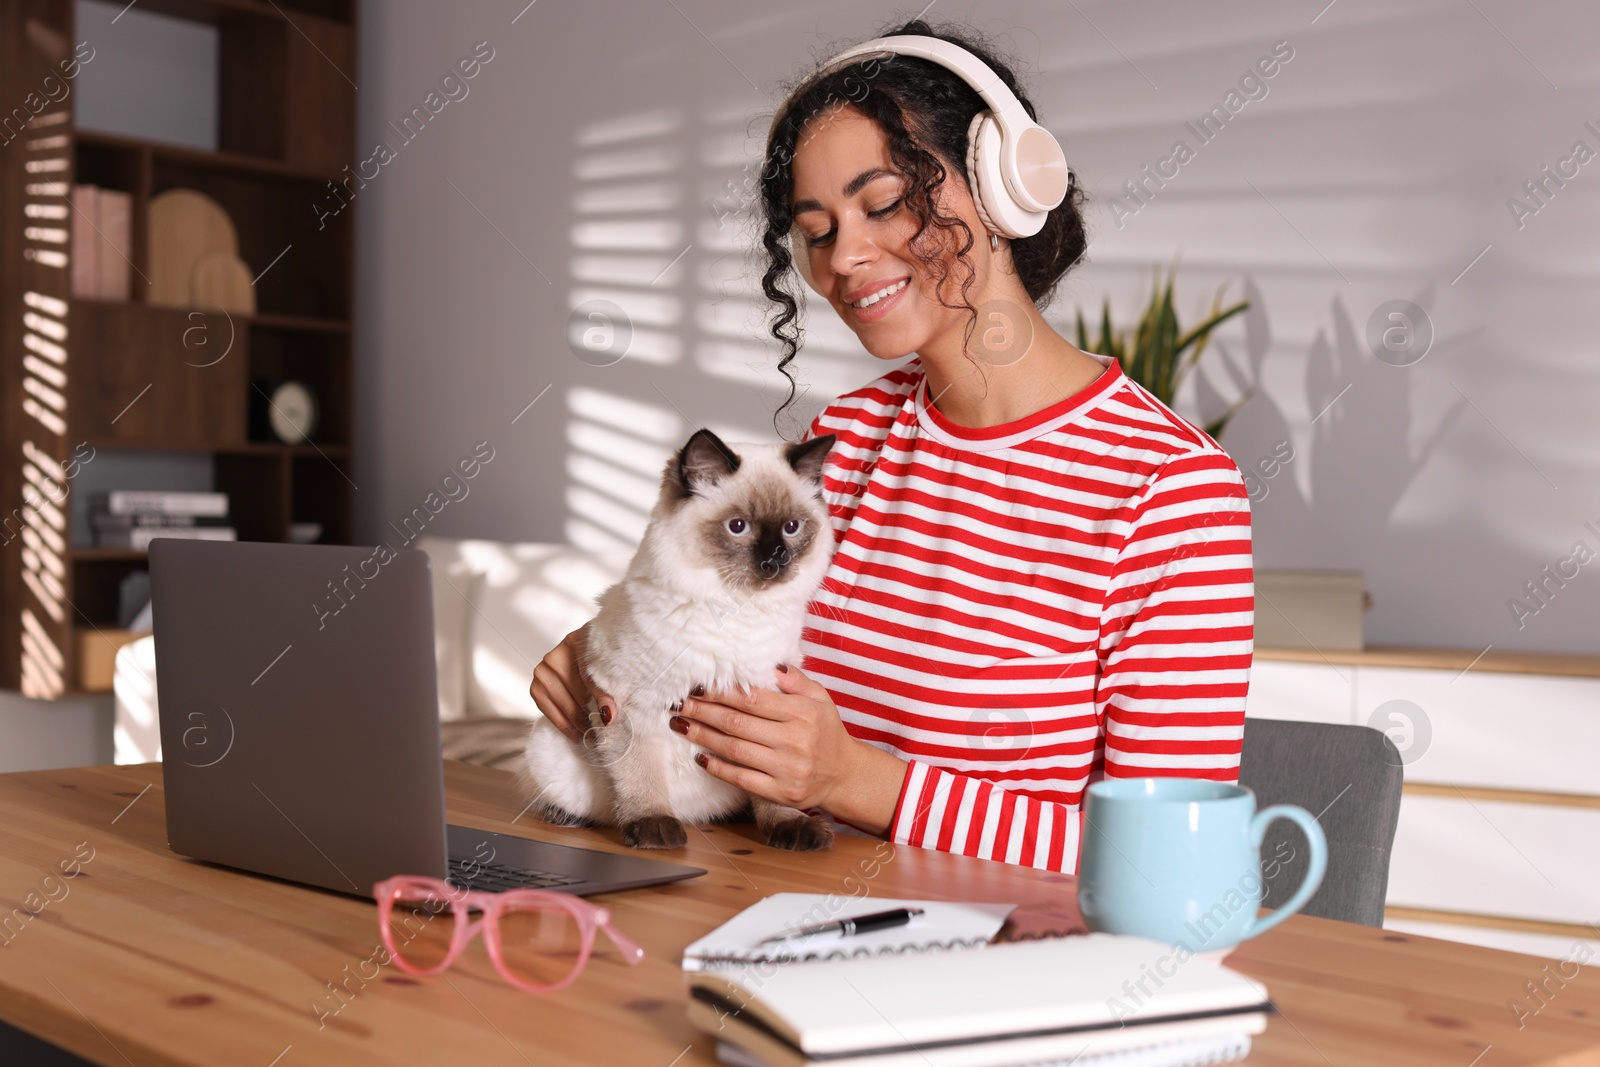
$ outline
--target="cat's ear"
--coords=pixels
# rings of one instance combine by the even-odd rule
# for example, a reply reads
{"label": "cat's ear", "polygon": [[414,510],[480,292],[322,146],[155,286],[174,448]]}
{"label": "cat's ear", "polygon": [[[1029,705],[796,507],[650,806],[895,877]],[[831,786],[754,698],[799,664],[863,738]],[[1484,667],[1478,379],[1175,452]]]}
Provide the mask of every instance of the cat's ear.
{"label": "cat's ear", "polygon": [[682,497],[690,496],[702,487],[714,484],[737,471],[740,466],[740,458],[724,442],[708,429],[701,429],[696,432],[678,453],[675,466],[677,487]]}
{"label": "cat's ear", "polygon": [[810,480],[820,482],[823,465],[828,454],[836,439],[836,434],[830,434],[798,444],[790,444],[785,451],[785,456],[789,464],[800,477]]}

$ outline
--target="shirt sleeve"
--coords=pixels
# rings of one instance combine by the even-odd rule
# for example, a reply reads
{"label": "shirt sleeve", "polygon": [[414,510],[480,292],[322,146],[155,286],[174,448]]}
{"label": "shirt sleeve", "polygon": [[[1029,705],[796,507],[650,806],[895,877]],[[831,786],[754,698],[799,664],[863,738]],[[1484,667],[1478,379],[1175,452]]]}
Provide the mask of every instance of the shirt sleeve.
{"label": "shirt sleeve", "polygon": [[[1253,584],[1249,498],[1236,465],[1225,453],[1188,454],[1167,461],[1132,507],[1129,531],[1112,569],[1102,610],[1097,652],[1101,664],[1095,709],[1104,726],[1104,774],[1109,777],[1188,776],[1236,782],[1253,645]],[[1046,800],[911,759],[890,828],[892,841],[1072,874],[1080,842],[1080,805]]]}
{"label": "shirt sleeve", "polygon": [[1185,454],[1168,461],[1135,507],[1131,529],[1111,575],[1100,624],[1101,672],[1095,706],[1104,726],[1105,777],[1182,776],[1237,782],[1253,645],[1254,597],[1249,496],[1235,462],[1223,452]]}

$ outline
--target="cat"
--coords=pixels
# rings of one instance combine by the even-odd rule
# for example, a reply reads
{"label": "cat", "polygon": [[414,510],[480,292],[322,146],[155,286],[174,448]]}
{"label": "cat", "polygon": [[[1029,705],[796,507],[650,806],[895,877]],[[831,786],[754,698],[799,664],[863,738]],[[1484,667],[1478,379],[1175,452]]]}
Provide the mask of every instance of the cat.
{"label": "cat", "polygon": [[586,708],[591,726],[581,744],[574,744],[546,719],[535,721],[524,749],[523,783],[536,793],[531,807],[552,824],[620,826],[625,844],[640,849],[679,849],[687,840],[685,826],[728,817],[749,806],[769,846],[797,850],[824,849],[833,843],[828,821],[749,794],[709,774],[693,761],[702,749],[669,729],[669,718],[691,689],[775,688],[775,667],[801,661],[800,638],[809,604],[833,556],[834,538],[821,491],[821,471],[835,435],[790,445],[728,444],[702,428],[668,461],[643,539],[622,579],[598,597],[599,614],[588,624],[584,668],[596,689],[616,701],[614,720],[603,726],[593,697]]}

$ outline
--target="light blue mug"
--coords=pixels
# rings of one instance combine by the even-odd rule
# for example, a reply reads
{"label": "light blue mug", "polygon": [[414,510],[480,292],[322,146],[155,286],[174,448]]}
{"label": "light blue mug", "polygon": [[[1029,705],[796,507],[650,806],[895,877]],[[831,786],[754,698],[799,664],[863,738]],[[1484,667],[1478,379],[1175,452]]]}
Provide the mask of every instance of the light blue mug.
{"label": "light blue mug", "polygon": [[[1185,947],[1192,953],[1226,950],[1273,927],[1301,909],[1322,883],[1327,861],[1326,837],[1316,819],[1303,808],[1278,804],[1256,813],[1254,792],[1245,787],[1198,778],[1106,779],[1089,785],[1078,879],[1079,906],[1088,928],[1095,931],[1137,935]],[[1310,844],[1309,866],[1298,890],[1284,905],[1260,919],[1256,917],[1265,888],[1260,865],[1260,848],[1267,825],[1281,817],[1299,824]]]}

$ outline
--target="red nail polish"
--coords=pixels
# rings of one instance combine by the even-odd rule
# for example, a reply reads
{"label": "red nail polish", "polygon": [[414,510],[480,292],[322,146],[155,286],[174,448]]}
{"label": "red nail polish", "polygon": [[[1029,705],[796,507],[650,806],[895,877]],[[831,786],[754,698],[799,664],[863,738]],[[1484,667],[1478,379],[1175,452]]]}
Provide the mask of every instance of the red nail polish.
{"label": "red nail polish", "polygon": [[614,713],[612,707],[608,704],[602,704],[600,707],[600,713],[603,724],[609,725],[612,722]]}
{"label": "red nail polish", "polygon": [[687,735],[689,728],[689,722],[685,717],[674,715],[669,720],[669,727],[674,731],[680,734]]}
{"label": "red nail polish", "polygon": [[702,685],[697,685],[691,690],[690,695],[694,697],[699,697],[704,695],[705,691],[705,687]]}
{"label": "red nail polish", "polygon": [[706,753],[702,752],[696,754],[695,761],[700,767],[705,768],[708,762],[708,758]]}
{"label": "red nail polish", "polygon": [[788,666],[785,664],[779,664],[776,669],[780,673],[787,674],[789,670]]}

